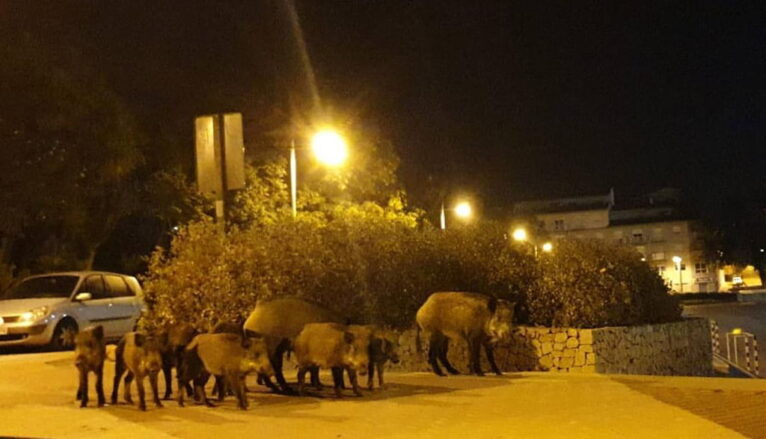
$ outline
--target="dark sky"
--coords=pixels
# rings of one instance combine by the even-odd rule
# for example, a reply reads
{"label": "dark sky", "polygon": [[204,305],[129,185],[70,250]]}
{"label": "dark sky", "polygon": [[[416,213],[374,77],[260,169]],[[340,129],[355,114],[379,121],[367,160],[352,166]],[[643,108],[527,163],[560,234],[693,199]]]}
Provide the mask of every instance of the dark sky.
{"label": "dark sky", "polygon": [[[703,2],[601,2],[483,1],[305,0],[296,4],[323,103],[339,113],[352,113],[394,141],[402,161],[404,181],[415,195],[430,181],[476,195],[489,207],[503,207],[516,200],[579,193],[606,192],[610,187],[627,194],[673,185],[693,195],[734,193],[764,182],[766,117],[766,3],[727,1]],[[223,110],[242,110],[254,120],[267,108],[310,104],[283,1],[58,1],[0,0],[0,14],[11,17],[25,29],[53,37],[61,44],[84,45],[119,91],[163,125],[182,129],[194,114]]]}

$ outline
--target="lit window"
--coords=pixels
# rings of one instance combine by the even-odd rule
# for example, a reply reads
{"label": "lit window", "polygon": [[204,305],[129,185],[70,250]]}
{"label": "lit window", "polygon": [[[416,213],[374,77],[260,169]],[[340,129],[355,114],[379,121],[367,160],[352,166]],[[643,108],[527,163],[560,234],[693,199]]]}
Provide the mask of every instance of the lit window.
{"label": "lit window", "polygon": [[706,264],[704,263],[696,263],[695,266],[695,273],[701,273],[699,274],[708,273],[708,269]]}
{"label": "lit window", "polygon": [[659,260],[666,260],[664,252],[657,252],[651,254],[651,259],[656,261]]}

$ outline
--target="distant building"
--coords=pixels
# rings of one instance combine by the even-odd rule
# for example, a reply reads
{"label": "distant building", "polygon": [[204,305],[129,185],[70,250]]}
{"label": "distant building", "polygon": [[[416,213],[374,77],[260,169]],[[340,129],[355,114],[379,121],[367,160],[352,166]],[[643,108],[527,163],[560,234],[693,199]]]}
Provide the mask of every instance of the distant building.
{"label": "distant building", "polygon": [[[648,195],[615,203],[614,190],[604,195],[529,201],[518,203],[514,206],[514,216],[525,218],[536,226],[538,230],[554,239],[566,237],[602,240],[608,242],[633,246],[647,263],[652,266],[667,283],[673,291],[686,293],[691,292],[718,292],[724,277],[717,264],[706,257],[701,240],[703,232],[697,222],[684,216],[680,208],[680,192],[674,189],[663,189]],[[680,257],[680,265],[673,261]]]}

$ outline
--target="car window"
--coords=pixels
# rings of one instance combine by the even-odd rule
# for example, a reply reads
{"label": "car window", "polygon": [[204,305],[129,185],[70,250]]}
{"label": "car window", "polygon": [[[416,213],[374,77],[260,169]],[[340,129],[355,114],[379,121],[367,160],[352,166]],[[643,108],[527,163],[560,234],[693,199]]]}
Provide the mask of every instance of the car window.
{"label": "car window", "polygon": [[104,278],[107,286],[112,296],[117,297],[129,297],[134,295],[130,290],[123,277],[112,275],[105,275]]}
{"label": "car window", "polygon": [[84,281],[80,288],[78,292],[87,292],[91,294],[93,300],[109,298],[110,296],[107,291],[104,285],[103,280],[101,275],[91,275]]}
{"label": "car window", "polygon": [[69,297],[76,284],[79,279],[77,276],[61,275],[47,276],[32,278],[25,280],[10,290],[7,294],[7,299],[47,298]]}

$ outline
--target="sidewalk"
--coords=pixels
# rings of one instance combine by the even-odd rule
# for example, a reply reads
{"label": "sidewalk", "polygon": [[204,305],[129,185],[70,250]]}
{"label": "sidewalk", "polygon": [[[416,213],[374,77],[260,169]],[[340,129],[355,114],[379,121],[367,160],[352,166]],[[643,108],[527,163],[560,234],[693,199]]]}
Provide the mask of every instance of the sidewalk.
{"label": "sidewalk", "polygon": [[[296,398],[269,394],[261,390],[250,394],[251,409],[247,412],[237,411],[233,397],[217,408],[195,407],[179,408],[174,401],[167,401],[164,409],[155,409],[151,403],[145,414],[123,403],[115,407],[78,409],[74,400],[77,382],[71,352],[0,356],[0,436],[98,438],[171,437],[196,438],[222,437],[317,438],[637,438],[715,438],[766,437],[766,380],[711,378],[581,375],[534,373],[508,374],[502,377],[475,377],[463,376],[440,378],[427,373],[387,374],[389,388],[383,391],[365,392],[364,398]],[[111,392],[113,363],[108,363],[105,379],[107,398]],[[91,399],[95,398],[91,380]]]}

